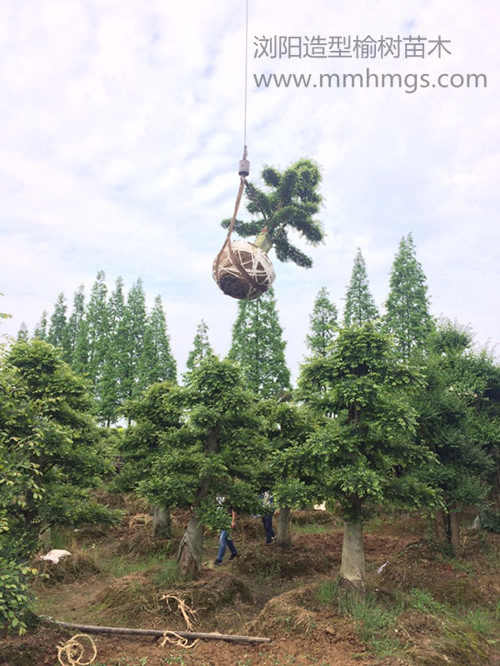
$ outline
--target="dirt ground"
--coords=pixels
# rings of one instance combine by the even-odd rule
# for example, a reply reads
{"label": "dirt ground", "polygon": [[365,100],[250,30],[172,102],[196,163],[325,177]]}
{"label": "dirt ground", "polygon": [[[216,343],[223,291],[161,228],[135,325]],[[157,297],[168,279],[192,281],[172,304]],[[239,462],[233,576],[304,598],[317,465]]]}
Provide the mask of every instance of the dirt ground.
{"label": "dirt ground", "polygon": [[[190,583],[162,580],[161,560],[175,561],[175,539],[181,534],[187,516],[175,514],[176,537],[170,542],[151,538],[147,515],[126,516],[120,528],[80,530],[71,546],[72,555],[56,565],[44,564],[39,568],[49,576],[36,584],[37,614],[75,624],[129,627],[186,632],[192,622],[191,631],[263,638],[256,644],[218,640],[200,640],[183,648],[170,633],[168,641],[163,637],[91,634],[86,630],[65,629],[46,619],[22,637],[0,636],[0,664],[4,666],[36,666],[71,663],[60,648],[77,634],[88,633],[94,643],[81,638],[84,651],[74,663],[89,663],[95,653],[94,666],[164,666],[174,664],[213,666],[266,666],[318,664],[324,666],[421,664],[431,666],[450,664],[473,666],[499,665],[498,636],[478,640],[477,645],[468,645],[466,655],[454,656],[453,645],[461,640],[440,629],[433,613],[413,610],[402,614],[393,632],[404,639],[398,656],[378,657],[360,638],[359,627],[332,603],[322,603],[318,590],[336,580],[341,557],[342,533],[337,520],[328,514],[305,512],[293,514],[291,547],[285,551],[264,544],[262,527],[257,519],[242,519],[234,534],[240,557],[217,568],[212,565],[217,546],[217,535],[207,535],[202,579]],[[367,582],[372,593],[380,596],[381,602],[391,604],[395,594],[418,588],[428,590],[438,602],[472,607],[499,604],[500,582],[497,574],[499,538],[475,532],[464,536],[464,556],[457,564],[431,550],[420,521],[407,517],[368,525],[364,539],[367,564]],[[126,565],[119,571],[105,570],[101,563],[114,560]]]}

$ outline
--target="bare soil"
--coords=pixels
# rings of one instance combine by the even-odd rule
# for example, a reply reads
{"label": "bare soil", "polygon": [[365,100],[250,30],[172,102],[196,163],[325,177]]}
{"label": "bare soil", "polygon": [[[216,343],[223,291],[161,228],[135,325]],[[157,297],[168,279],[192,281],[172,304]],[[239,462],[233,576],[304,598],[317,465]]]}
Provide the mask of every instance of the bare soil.
{"label": "bare soil", "polygon": [[[500,665],[498,636],[472,634],[465,639],[434,614],[423,609],[406,609],[391,630],[401,641],[401,648],[394,656],[376,656],[372,646],[362,643],[359,628],[351,617],[340,613],[337,603],[323,601],[317,590],[336,579],[341,559],[342,535],[339,522],[330,514],[314,512],[293,513],[291,547],[285,550],[265,545],[260,520],[242,517],[233,535],[240,557],[217,568],[212,564],[217,550],[217,535],[208,533],[205,543],[206,558],[200,580],[187,583],[162,581],[162,562],[175,561],[175,549],[187,520],[186,514],[175,512],[173,540],[152,539],[148,517],[142,514],[127,515],[118,529],[88,528],[75,533],[70,556],[55,566],[44,562],[39,569],[48,576],[36,583],[36,614],[75,624],[185,631],[192,621],[192,631],[267,638],[270,642],[255,644],[217,640],[201,640],[189,648],[154,637],[99,634],[91,635],[97,651],[95,666],[164,666],[171,664],[215,666],[264,666],[320,664],[324,666],[373,665]],[[471,609],[496,607],[500,594],[498,571],[500,537],[477,532],[466,532],[463,539],[464,553],[460,560],[452,560],[433,551],[424,535],[425,526],[416,518],[400,516],[368,525],[364,539],[368,587],[382,604],[391,605],[397,597],[417,588],[429,592],[437,602]],[[58,664],[58,648],[81,630],[61,628],[45,619],[23,636],[0,635],[0,666],[37,666]],[[122,561],[123,571],[112,571],[102,563]],[[91,659],[90,651],[80,656],[80,665]],[[182,602],[163,598],[170,594]]]}

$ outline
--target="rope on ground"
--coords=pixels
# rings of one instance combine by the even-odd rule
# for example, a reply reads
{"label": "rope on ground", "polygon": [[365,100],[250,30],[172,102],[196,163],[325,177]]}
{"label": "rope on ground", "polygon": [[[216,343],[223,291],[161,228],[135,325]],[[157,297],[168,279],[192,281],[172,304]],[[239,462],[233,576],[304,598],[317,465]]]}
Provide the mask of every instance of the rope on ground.
{"label": "rope on ground", "polygon": [[[182,615],[186,623],[186,627],[188,631],[192,631],[193,627],[193,623],[191,619],[196,615],[196,611],[192,609],[186,604],[185,600],[173,595],[167,595],[161,596],[161,600],[165,600],[170,610],[169,600],[175,600]],[[199,642],[198,639],[192,641],[172,630],[165,630],[163,637],[159,647],[164,647],[168,641],[168,643],[175,644],[186,649],[192,648]]]}
{"label": "rope on ground", "polygon": [[[59,663],[63,666],[87,666],[91,664],[95,661],[97,654],[97,649],[93,640],[91,637],[85,634],[76,634],[64,644],[59,644],[57,647]],[[82,661],[86,650],[85,639],[89,644],[87,647],[88,650],[92,651],[92,655],[90,659],[86,661]]]}
{"label": "rope on ground", "polygon": [[164,647],[168,643],[174,644],[180,647],[187,649],[193,648],[199,641],[199,639],[196,639],[190,643],[189,639],[179,635],[179,634],[172,630],[166,630],[160,643],[159,642],[160,647]]}

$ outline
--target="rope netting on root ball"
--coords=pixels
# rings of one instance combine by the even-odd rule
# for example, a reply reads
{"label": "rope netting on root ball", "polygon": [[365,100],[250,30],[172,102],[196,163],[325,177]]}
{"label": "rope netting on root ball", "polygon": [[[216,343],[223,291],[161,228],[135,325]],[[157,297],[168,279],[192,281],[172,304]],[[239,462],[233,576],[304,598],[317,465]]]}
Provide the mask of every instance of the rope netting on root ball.
{"label": "rope netting on root ball", "polygon": [[214,261],[212,273],[214,279],[223,293],[237,299],[244,300],[252,300],[258,298],[270,288],[275,278],[275,272],[271,261],[265,252],[252,242],[241,240],[231,241],[231,235],[241,199],[246,182],[245,175],[248,175],[248,163],[245,156],[240,163],[240,185],[236,201],[234,212],[225,242]]}
{"label": "rope netting on root ball", "polygon": [[257,298],[269,289],[275,278],[274,268],[266,253],[251,242],[241,240],[237,241],[229,240],[224,246],[214,262],[213,271],[213,276],[219,287],[226,295],[243,300],[252,300]]}

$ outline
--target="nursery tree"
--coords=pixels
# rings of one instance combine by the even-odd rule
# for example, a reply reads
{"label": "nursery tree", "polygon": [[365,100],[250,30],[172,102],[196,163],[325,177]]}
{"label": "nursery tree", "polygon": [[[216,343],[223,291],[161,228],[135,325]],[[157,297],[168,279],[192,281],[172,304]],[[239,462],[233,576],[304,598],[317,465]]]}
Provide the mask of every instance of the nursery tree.
{"label": "nursery tree", "polygon": [[444,508],[437,511],[435,519],[436,535],[441,544],[449,544],[456,554],[460,554],[459,512],[465,506],[474,506],[479,511],[484,505],[491,490],[491,479],[496,471],[495,458],[498,454],[498,443],[500,439],[500,416],[498,409],[499,370],[491,356],[484,350],[477,352],[472,349],[472,336],[468,330],[450,322],[441,322],[429,339],[425,370],[426,376],[425,390],[419,391],[416,404],[419,412],[419,437],[436,453],[438,464],[427,465],[421,472],[442,492]]}
{"label": "nursery tree", "polygon": [[328,292],[323,286],[318,293],[313,306],[313,311],[310,317],[310,332],[306,338],[306,344],[312,355],[324,357],[328,354],[329,348],[336,334],[338,326],[338,311],[336,305],[330,300]]}
{"label": "nursery tree", "polygon": [[[265,167],[261,174],[266,189],[260,189],[251,183],[246,183],[247,208],[254,218],[251,222],[235,221],[234,229],[242,237],[256,236],[255,244],[267,253],[274,246],[278,260],[285,262],[291,261],[300,266],[308,268],[312,266],[312,260],[291,242],[294,233],[301,235],[312,245],[318,245],[323,239],[324,233],[320,222],[312,218],[318,212],[322,202],[322,196],[317,192],[321,179],[320,169],[313,161],[301,159],[282,172],[273,167]],[[231,220],[224,220],[223,226],[228,227]]]}
{"label": "nursery tree", "polygon": [[272,288],[258,299],[249,301],[238,301],[238,315],[233,327],[231,348],[227,358],[236,362],[240,365],[247,387],[260,396],[265,398],[282,393],[290,389],[290,373],[287,367],[284,352],[286,344],[282,338],[282,329],[280,325]]}
{"label": "nursery tree", "polygon": [[354,262],[350,282],[347,288],[343,321],[343,326],[348,327],[352,325],[360,326],[367,322],[372,321],[378,318],[379,314],[369,288],[369,283],[367,274],[365,261],[359,248],[358,247]]}
{"label": "nursery tree", "polygon": [[306,442],[312,426],[306,409],[287,398],[275,397],[258,402],[257,412],[264,439],[263,452],[260,460],[256,461],[260,487],[272,490],[275,502],[279,510],[276,526],[276,546],[285,547],[289,545],[289,521],[291,509],[300,507],[312,502],[322,495],[317,485],[317,478],[309,464]]}
{"label": "nursery tree", "polygon": [[218,510],[217,496],[224,495],[228,506],[237,509],[248,507],[255,493],[255,461],[258,460],[256,422],[252,415],[253,397],[245,388],[238,368],[228,361],[220,361],[216,356],[210,356],[192,372],[188,385],[175,390],[164,400],[163,409],[174,410],[180,405],[183,411],[179,424],[167,430],[161,441],[161,450],[152,463],[148,477],[139,484],[139,491],[154,504],[191,509],[189,525],[179,547],[178,557],[183,575],[197,577],[200,571],[205,525],[219,529],[227,523],[228,516]]}
{"label": "nursery tree", "polygon": [[[131,424],[126,430],[125,437],[120,451],[122,463],[117,485],[121,491],[134,491],[139,483],[147,479],[153,463],[161,454],[172,433],[175,434],[181,423],[183,408],[178,389],[174,382],[164,382],[151,385],[139,398],[125,404],[124,413]],[[160,500],[153,500],[153,536],[170,537],[170,518],[169,507]]]}
{"label": "nursery tree", "polygon": [[18,421],[7,420],[8,441],[12,443],[20,439],[28,442],[24,448],[26,466],[37,471],[31,479],[43,492],[26,492],[22,501],[12,508],[10,523],[12,532],[16,531],[23,535],[19,542],[26,543],[25,551],[35,548],[40,531],[52,524],[75,524],[82,520],[94,519],[98,513],[107,513],[94,504],[89,503],[89,492],[100,480],[101,475],[110,469],[106,452],[99,447],[97,429],[92,415],[93,403],[86,382],[73,371],[62,359],[60,351],[43,341],[35,339],[29,342],[19,342],[13,345],[6,358],[6,367],[13,367],[23,392],[23,400],[29,402],[31,425],[22,419]]}
{"label": "nursery tree", "polygon": [[429,299],[427,295],[427,288],[426,279],[421,265],[418,261],[412,235],[409,234],[401,239],[398,252],[393,263],[390,280],[390,291],[385,305],[386,313],[383,318],[383,326],[385,331],[392,334],[402,358],[408,358],[412,350],[424,347],[427,338],[433,328],[433,320],[429,312]]}
{"label": "nursery tree", "polygon": [[373,322],[341,330],[333,344],[331,356],[311,360],[303,366],[299,383],[301,400],[316,413],[317,426],[308,440],[308,462],[316,474],[325,500],[337,500],[342,508],[344,520],[344,533],[340,579],[342,589],[364,596],[365,564],[362,536],[362,529],[365,510],[377,503],[398,502],[405,504],[416,504],[420,500],[432,501],[432,491],[416,472],[419,465],[432,455],[423,445],[415,443],[416,412],[410,404],[409,395],[419,385],[415,372],[400,362],[389,338],[376,330]]}

